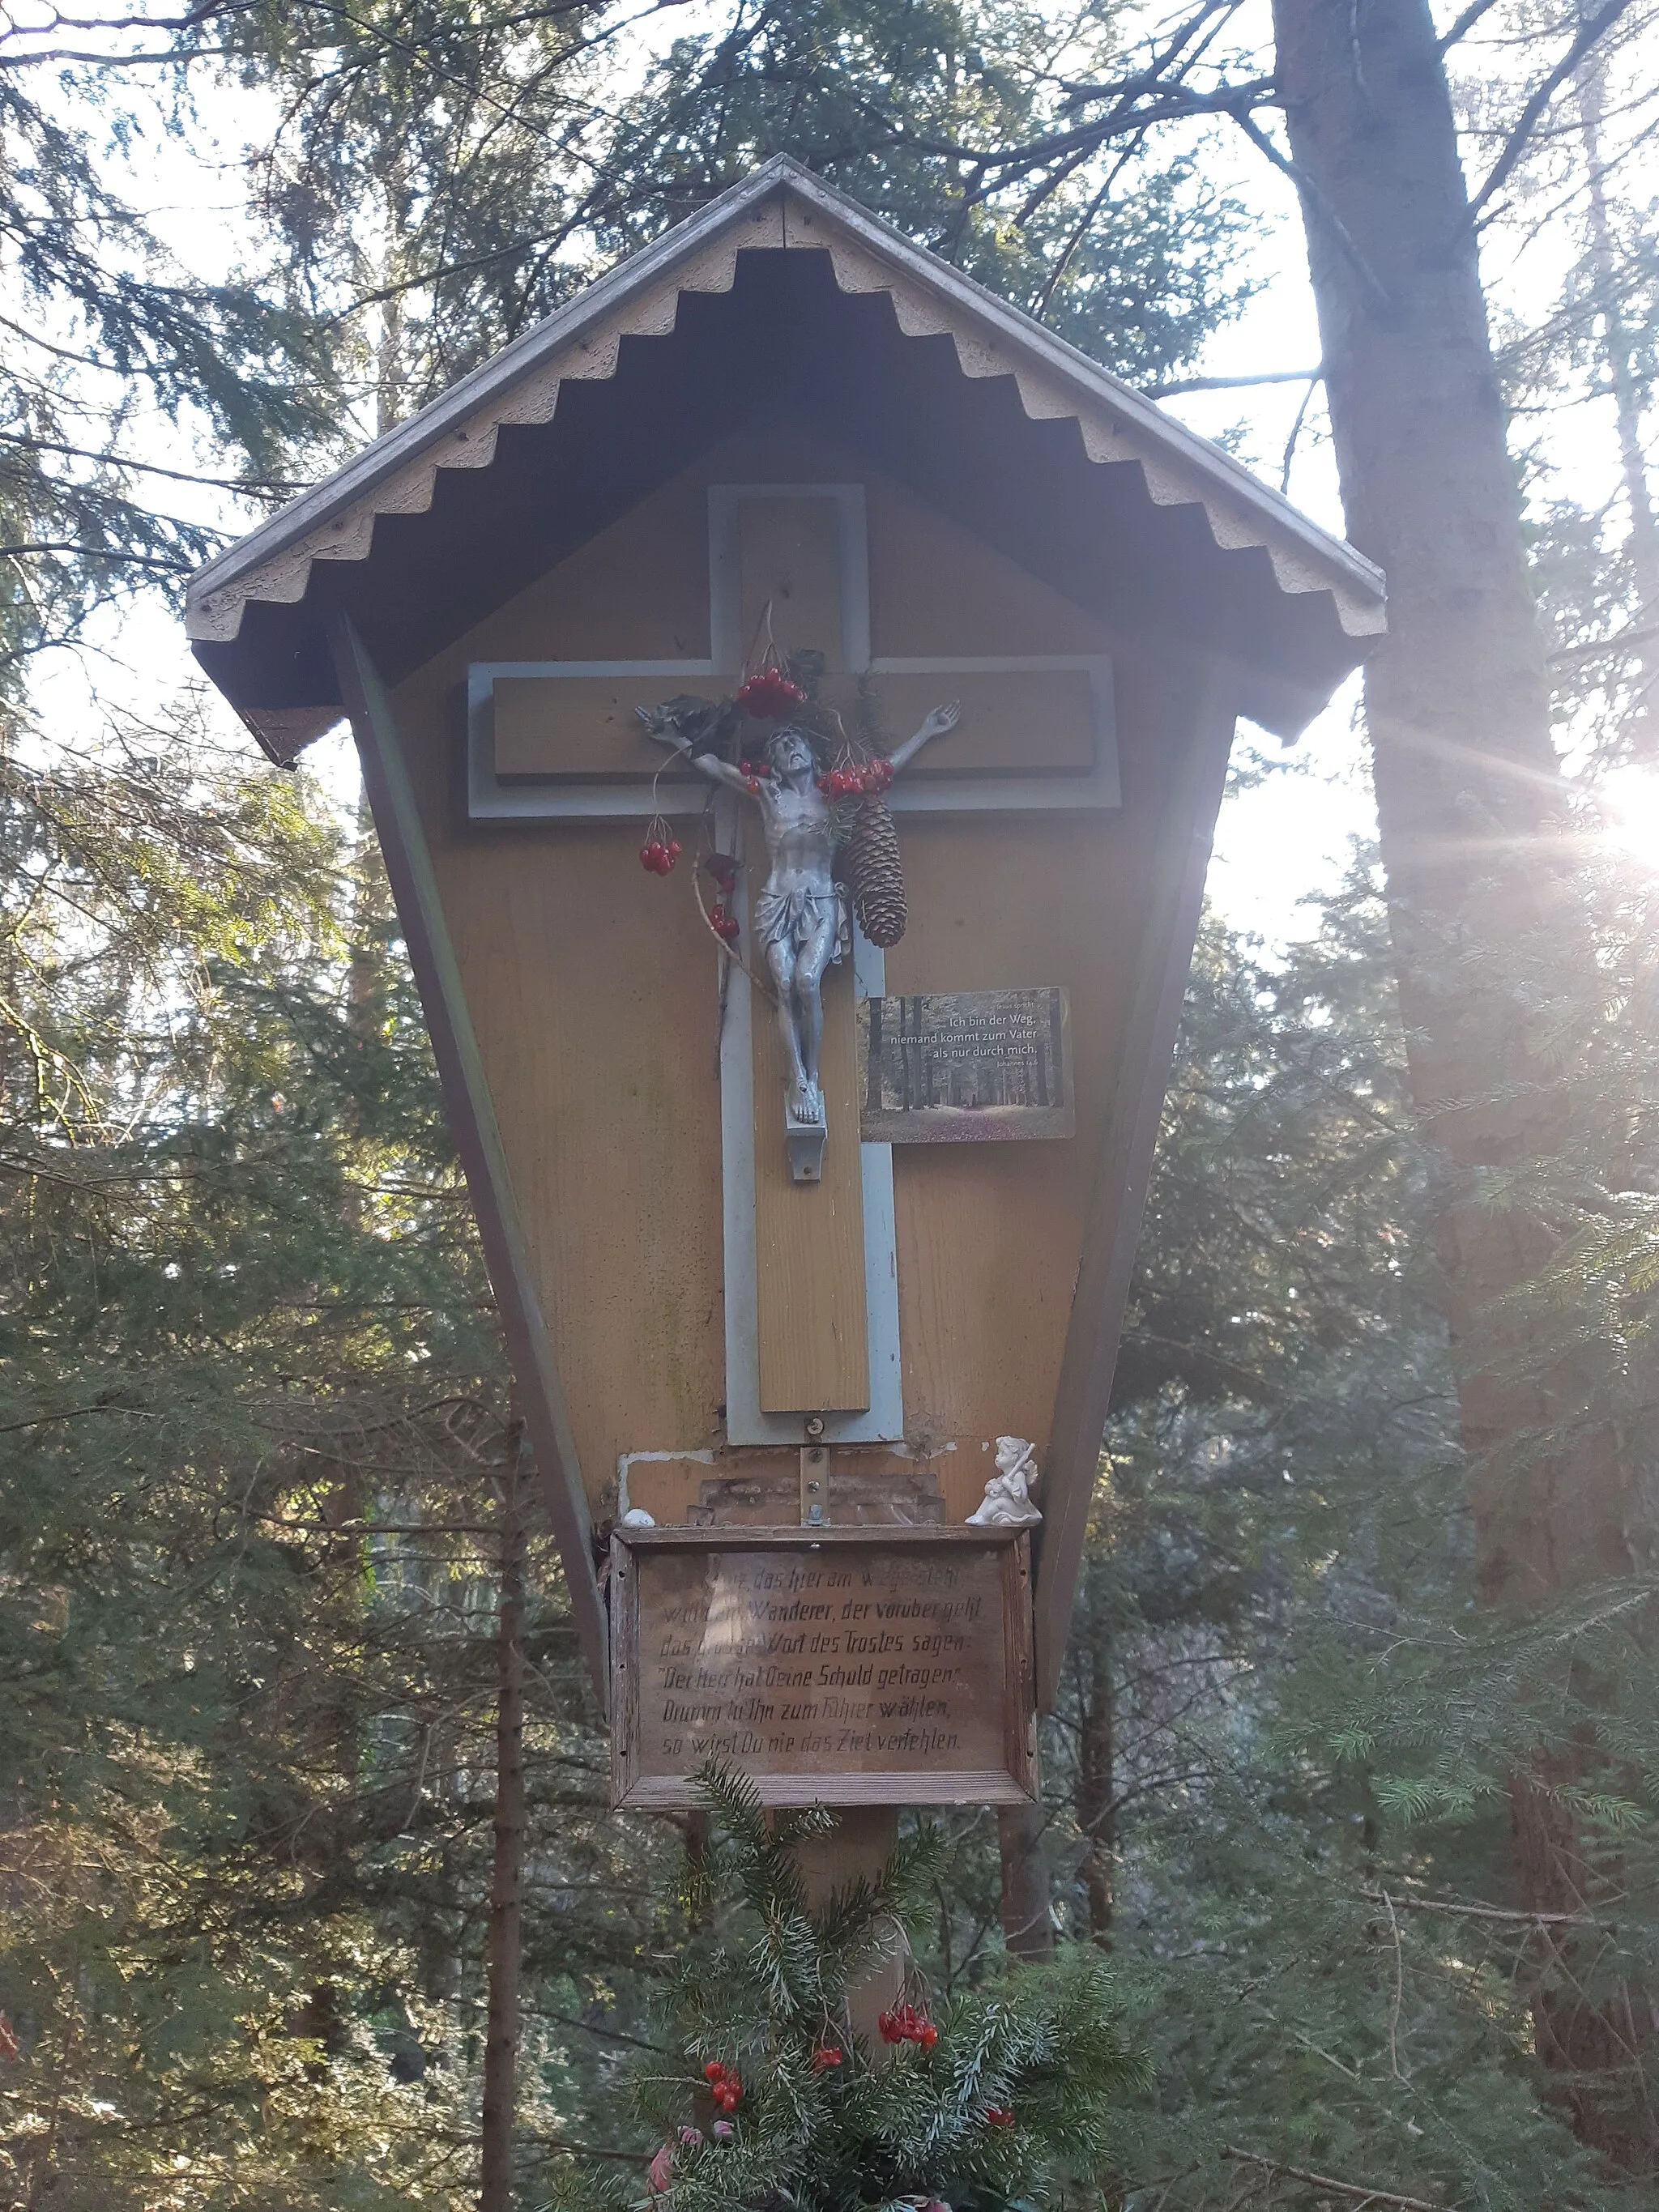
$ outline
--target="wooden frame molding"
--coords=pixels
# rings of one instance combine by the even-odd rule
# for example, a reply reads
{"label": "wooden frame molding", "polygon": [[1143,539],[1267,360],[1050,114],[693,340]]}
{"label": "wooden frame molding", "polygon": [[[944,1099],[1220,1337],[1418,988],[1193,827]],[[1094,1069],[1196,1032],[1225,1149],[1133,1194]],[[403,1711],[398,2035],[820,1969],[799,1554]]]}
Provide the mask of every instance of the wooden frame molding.
{"label": "wooden frame molding", "polygon": [[[1028,1804],[1037,1787],[1028,1532],[956,1526],[774,1528],[617,1528],[612,1536],[613,1653],[611,1802],[616,1809],[690,1810],[702,1802],[693,1777],[702,1755],[714,1749],[749,1771],[767,1805]],[[963,1749],[982,1754],[962,1765]]]}
{"label": "wooden frame molding", "polygon": [[362,766],[365,784],[436,1058],[447,1112],[466,1177],[552,1527],[562,1558],[573,1612],[584,1653],[602,1701],[608,1687],[606,1620],[594,1570],[588,1509],[561,1386],[518,1215],[489,1089],[478,1050],[389,697],[370,657],[347,617],[329,621],[330,647]]}
{"label": "wooden frame molding", "polygon": [[1159,841],[1157,884],[1121,1042],[1114,1097],[1095,1171],[1048,1445],[1035,1608],[1038,1703],[1043,1711],[1052,1711],[1081,1571],[1083,1549],[1162,1109],[1195,943],[1215,823],[1224,788],[1235,721],[1221,671],[1204,663],[1196,680],[1190,750],[1172,784]]}

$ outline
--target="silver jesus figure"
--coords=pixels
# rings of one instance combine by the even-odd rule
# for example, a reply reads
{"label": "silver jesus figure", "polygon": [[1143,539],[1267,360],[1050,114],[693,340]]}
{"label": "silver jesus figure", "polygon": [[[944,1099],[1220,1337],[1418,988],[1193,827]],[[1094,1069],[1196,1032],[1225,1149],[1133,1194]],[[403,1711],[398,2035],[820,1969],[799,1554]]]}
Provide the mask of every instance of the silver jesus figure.
{"label": "silver jesus figure", "polygon": [[[767,739],[766,756],[772,772],[752,794],[742,772],[711,752],[690,754],[692,764],[712,781],[756,799],[768,852],[768,874],[755,903],[755,933],[776,992],[778,1017],[789,1073],[788,1113],[791,1122],[822,1129],[826,1116],[818,1073],[823,1022],[821,985],[825,967],[841,956],[842,897],[833,877],[835,836],[833,804],[817,787],[818,763],[810,737],[793,725],[783,724]],[[896,772],[903,769],[927,743],[957,726],[961,710],[955,702],[933,708],[916,732],[890,757]],[[647,726],[658,740],[690,753],[689,741],[665,717],[647,714]]]}

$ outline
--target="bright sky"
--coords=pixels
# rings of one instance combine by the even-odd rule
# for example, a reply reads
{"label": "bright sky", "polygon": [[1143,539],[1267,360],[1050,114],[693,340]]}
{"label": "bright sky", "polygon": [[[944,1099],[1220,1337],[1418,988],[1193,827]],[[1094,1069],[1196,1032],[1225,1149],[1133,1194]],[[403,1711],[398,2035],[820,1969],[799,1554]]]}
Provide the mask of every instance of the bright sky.
{"label": "bright sky", "polygon": [[[1370,836],[1375,823],[1355,706],[1357,685],[1349,685],[1292,750],[1265,737],[1256,741],[1266,773],[1255,787],[1231,796],[1224,809],[1209,886],[1213,903],[1229,922],[1279,945],[1313,926],[1302,902],[1339,880],[1354,838]],[[1217,130],[1206,141],[1206,171],[1213,183],[1235,189],[1257,212],[1252,254],[1261,289],[1240,317],[1212,340],[1196,373],[1231,376],[1314,364],[1320,352],[1297,209],[1289,185],[1237,134]],[[186,145],[152,133],[136,149],[134,196],[185,264],[205,275],[222,275],[242,251],[236,154],[262,121],[242,93],[227,92]],[[105,697],[143,707],[166,696],[191,669],[176,619],[155,605],[141,606],[105,633],[92,678]],[[1184,396],[1166,404],[1199,432],[1235,437],[1239,457],[1270,483],[1279,483],[1286,442],[1306,387],[1281,386]],[[1563,488],[1591,506],[1610,495],[1616,463],[1607,408],[1587,404],[1550,425],[1550,450]],[[1322,407],[1316,394],[1289,470],[1288,493],[1314,519],[1340,533],[1342,521]],[[1500,249],[1490,257],[1488,276],[1523,319],[1542,312],[1553,297],[1560,270],[1536,241],[1510,267]],[[43,677],[40,704],[49,718],[86,713],[86,678],[64,659]],[[313,750],[311,760],[343,796],[356,785],[349,744],[336,738]],[[703,5],[676,9],[672,30],[683,33]],[[174,441],[148,457],[180,465]],[[1254,750],[1246,730],[1239,749],[1247,759]]]}

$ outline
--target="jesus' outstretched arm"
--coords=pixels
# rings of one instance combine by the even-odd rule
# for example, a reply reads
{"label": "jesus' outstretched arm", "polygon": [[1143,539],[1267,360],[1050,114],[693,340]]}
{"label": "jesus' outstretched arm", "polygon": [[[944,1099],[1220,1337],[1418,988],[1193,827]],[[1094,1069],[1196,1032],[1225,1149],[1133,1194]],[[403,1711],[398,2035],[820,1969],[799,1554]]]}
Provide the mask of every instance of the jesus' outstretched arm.
{"label": "jesus' outstretched arm", "polygon": [[953,702],[932,709],[916,732],[896,748],[890,757],[895,772],[901,771],[933,738],[945,734],[956,726],[960,719],[960,703]]}
{"label": "jesus' outstretched arm", "polygon": [[738,792],[746,792],[749,781],[738,769],[711,752],[693,753],[688,740],[671,725],[661,726],[642,709],[641,714],[648,734],[659,743],[686,756],[691,766],[708,778]]}

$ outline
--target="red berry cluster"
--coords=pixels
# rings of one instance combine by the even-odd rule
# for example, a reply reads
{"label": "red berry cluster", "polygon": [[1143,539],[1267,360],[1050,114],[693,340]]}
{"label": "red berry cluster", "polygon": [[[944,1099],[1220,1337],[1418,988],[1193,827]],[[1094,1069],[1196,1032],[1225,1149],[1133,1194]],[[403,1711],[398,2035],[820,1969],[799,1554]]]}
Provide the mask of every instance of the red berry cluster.
{"label": "red berry cluster", "polygon": [[1002,2128],[1012,2126],[1015,2123],[1015,2115],[1012,2108],[998,2107],[988,2107],[985,2116],[988,2123],[993,2126]]}
{"label": "red berry cluster", "polygon": [[683,851],[680,842],[670,836],[665,840],[653,835],[641,848],[639,855],[641,866],[648,872],[665,877],[672,870]]}
{"label": "red berry cluster", "polygon": [[713,2100],[721,2111],[728,2113],[736,2110],[743,2096],[743,2087],[736,2071],[716,2061],[710,2061],[703,2069],[704,2076],[710,2085]]}
{"label": "red berry cluster", "polygon": [[835,767],[817,780],[819,790],[834,798],[876,794],[890,788],[895,772],[890,760],[878,757],[865,763]]}
{"label": "red berry cluster", "polygon": [[735,703],[740,710],[759,720],[782,720],[805,702],[805,693],[777,668],[763,668],[744,683],[735,695]]}
{"label": "red berry cluster", "polygon": [[884,2011],[878,2015],[878,2027],[883,2039],[892,2045],[905,2041],[914,2042],[925,2049],[932,2049],[938,2042],[938,2028],[913,2006],[906,2002],[894,2010]]}
{"label": "red berry cluster", "polygon": [[840,2048],[833,2045],[821,2045],[815,2048],[811,2054],[811,2063],[814,2071],[820,2074],[842,2065],[844,2054]]}
{"label": "red berry cluster", "polygon": [[735,942],[740,933],[740,925],[736,915],[729,911],[723,902],[716,902],[709,908],[708,920],[714,932],[728,945]]}

